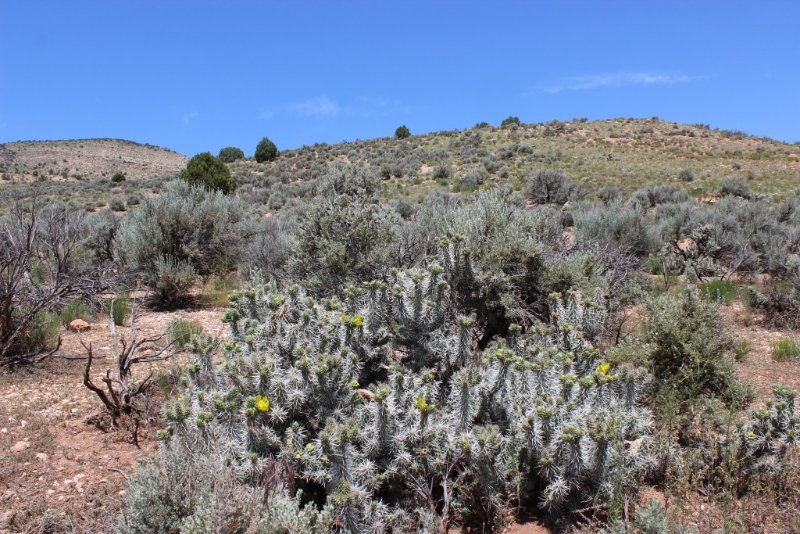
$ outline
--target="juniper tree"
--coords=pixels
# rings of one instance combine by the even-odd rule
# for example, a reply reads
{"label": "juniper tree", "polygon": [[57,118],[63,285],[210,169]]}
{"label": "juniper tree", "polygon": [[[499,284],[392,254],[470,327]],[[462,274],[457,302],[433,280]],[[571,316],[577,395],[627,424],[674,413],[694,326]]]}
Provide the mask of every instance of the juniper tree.
{"label": "juniper tree", "polygon": [[227,165],[219,158],[215,157],[208,152],[198,154],[191,158],[187,164],[186,168],[181,171],[180,178],[192,185],[204,187],[208,190],[221,192],[225,194],[233,193],[237,186],[236,182],[232,177]]}

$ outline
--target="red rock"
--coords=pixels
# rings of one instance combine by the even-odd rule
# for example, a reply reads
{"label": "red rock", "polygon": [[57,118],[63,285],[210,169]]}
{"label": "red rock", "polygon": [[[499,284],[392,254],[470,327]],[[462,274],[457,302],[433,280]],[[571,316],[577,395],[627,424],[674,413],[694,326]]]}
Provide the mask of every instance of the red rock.
{"label": "red rock", "polygon": [[69,325],[69,329],[74,332],[84,332],[90,330],[90,325],[86,322],[80,319],[76,319],[71,321]]}

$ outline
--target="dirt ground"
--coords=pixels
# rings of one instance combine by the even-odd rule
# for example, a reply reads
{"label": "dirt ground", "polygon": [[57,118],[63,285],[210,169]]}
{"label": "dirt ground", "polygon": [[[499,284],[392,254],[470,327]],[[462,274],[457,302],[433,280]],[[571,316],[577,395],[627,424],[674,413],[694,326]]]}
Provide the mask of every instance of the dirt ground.
{"label": "dirt ground", "polygon": [[[143,428],[139,433],[139,449],[130,442],[130,433],[125,431],[104,432],[86,419],[101,412],[101,402],[82,384],[85,359],[85,351],[80,342],[92,343],[95,360],[92,369],[95,382],[100,383],[100,378],[112,362],[111,335],[107,321],[91,323],[91,330],[80,335],[66,330],[62,333],[63,346],[54,357],[33,367],[0,377],[0,532],[45,532],[49,530],[83,532],[112,532],[125,494],[126,478],[133,474],[138,463],[156,450],[155,428]],[[224,334],[221,321],[222,310],[200,310],[165,313],[151,312],[143,314],[137,322],[140,335],[154,335],[163,332],[175,318],[180,318],[199,322],[208,334]],[[158,362],[141,371],[168,369],[176,362]],[[118,327],[119,335],[129,335],[129,328]]]}
{"label": "dirt ground", "polygon": [[773,344],[781,338],[790,338],[800,342],[800,333],[766,327],[760,318],[745,308],[741,302],[736,301],[729,305],[722,308],[722,312],[728,323],[734,330],[736,340],[747,340],[750,345],[750,351],[746,358],[739,364],[738,371],[739,375],[753,385],[756,393],[756,400],[755,405],[762,406],[768,400],[773,398],[772,385],[777,384],[784,384],[800,392],[800,363],[796,361],[776,361],[772,359]]}

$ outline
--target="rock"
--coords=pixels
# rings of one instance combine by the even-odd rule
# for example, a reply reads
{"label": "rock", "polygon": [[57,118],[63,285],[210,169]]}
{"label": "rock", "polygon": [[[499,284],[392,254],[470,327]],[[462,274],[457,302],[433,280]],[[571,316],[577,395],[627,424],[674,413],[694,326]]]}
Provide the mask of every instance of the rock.
{"label": "rock", "polygon": [[358,389],[357,388],[356,393],[364,399],[370,401],[374,400],[375,395],[371,391],[364,389]]}
{"label": "rock", "polygon": [[12,510],[7,510],[7,511],[0,513],[0,526],[6,526],[10,525],[14,518],[15,514]]}
{"label": "rock", "polygon": [[90,325],[86,322],[80,319],[76,319],[71,321],[69,325],[69,329],[74,332],[78,332],[78,333],[87,331],[90,329]]}
{"label": "rock", "polygon": [[47,463],[49,459],[49,457],[47,454],[43,453],[39,452],[41,453],[36,453],[35,456],[37,459],[43,463]]}
{"label": "rock", "polygon": [[13,453],[18,453],[23,451],[29,448],[30,447],[30,443],[29,441],[21,440],[23,441],[19,441],[12,446],[10,450]]}
{"label": "rock", "polygon": [[695,246],[694,240],[690,238],[687,238],[678,242],[677,246],[680,251],[685,253],[689,252],[691,248]]}

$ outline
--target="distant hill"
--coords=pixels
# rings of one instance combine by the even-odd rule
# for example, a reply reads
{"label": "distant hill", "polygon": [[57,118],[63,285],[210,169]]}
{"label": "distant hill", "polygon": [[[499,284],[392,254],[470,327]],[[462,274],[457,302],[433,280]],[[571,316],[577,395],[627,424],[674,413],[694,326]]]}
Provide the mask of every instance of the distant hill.
{"label": "distant hill", "polygon": [[746,179],[753,191],[784,196],[800,187],[800,145],[752,136],[741,132],[714,129],[702,124],[686,125],[657,119],[621,119],[595,121],[581,119],[534,124],[523,123],[500,127],[483,123],[469,129],[414,135],[405,139],[383,138],[333,144],[317,144],[283,152],[274,162],[259,164],[249,159],[236,162],[231,167],[240,184],[240,192],[251,188],[259,199],[277,198],[276,206],[286,199],[305,196],[311,183],[324,174],[330,164],[336,162],[367,163],[383,176],[387,196],[419,198],[431,189],[467,191],[504,183],[520,188],[526,177],[545,167],[563,170],[570,180],[581,184],[591,192],[606,187],[616,187],[630,191],[651,183],[675,183],[696,196],[714,194],[725,177],[738,176]]}
{"label": "distant hill", "polygon": [[188,157],[165,148],[116,139],[81,139],[75,140],[41,141],[23,141],[0,144],[0,170],[4,181],[20,182],[42,180],[88,180],[93,181],[104,178],[110,178],[117,172],[124,172],[127,179],[135,180],[175,174],[185,166]]}
{"label": "distant hill", "polygon": [[[420,199],[433,190],[465,192],[506,184],[521,190],[525,179],[541,168],[561,169],[571,181],[581,185],[592,194],[607,186],[631,191],[651,183],[675,183],[696,197],[716,194],[724,177],[741,176],[755,192],[785,197],[800,187],[800,143],[791,144],[734,131],[713,129],[701,124],[685,125],[660,119],[617,119],[590,121],[579,119],[534,124],[516,123],[501,127],[483,123],[469,129],[427,133],[402,139],[389,137],[332,144],[319,143],[281,152],[275,161],[260,164],[249,158],[229,165],[239,184],[238,194],[272,212],[312,194],[316,180],[325,175],[330,165],[338,162],[366,164],[383,177],[384,197]],[[132,206],[144,195],[154,194],[163,180],[176,176],[189,158],[170,149],[113,139],[80,140],[9,142],[0,146],[0,210],[10,202],[2,199],[28,196],[34,191],[94,211],[115,204]],[[126,173],[125,183],[109,182],[116,172]]]}

